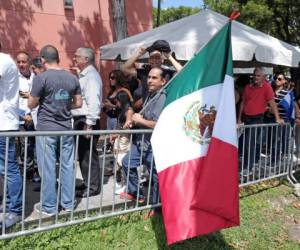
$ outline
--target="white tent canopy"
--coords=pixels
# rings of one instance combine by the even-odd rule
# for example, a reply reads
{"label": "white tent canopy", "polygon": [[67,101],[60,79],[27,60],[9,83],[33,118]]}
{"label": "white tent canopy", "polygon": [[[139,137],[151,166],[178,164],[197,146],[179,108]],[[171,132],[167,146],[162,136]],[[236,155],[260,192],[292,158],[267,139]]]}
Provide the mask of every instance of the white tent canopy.
{"label": "white tent canopy", "polygon": [[[254,67],[252,68],[233,68],[233,73],[236,74],[253,74],[255,68]],[[273,73],[273,68],[267,67],[265,67],[264,70],[265,74],[268,75],[273,75],[274,71]]]}
{"label": "white tent canopy", "polygon": [[[205,9],[198,13],[148,31],[132,36],[109,45],[102,46],[100,49],[100,56],[101,60],[126,60],[132,56],[139,47],[148,47],[155,41],[161,39],[167,40],[170,44],[171,50],[175,53],[176,59],[186,61],[192,58],[194,54],[214,36],[227,22],[229,18],[210,10]],[[233,59],[235,66],[244,67],[249,67],[255,65],[281,65],[291,67],[298,67],[300,60],[300,49],[254,29],[239,22],[233,20],[232,25],[232,37]]]}

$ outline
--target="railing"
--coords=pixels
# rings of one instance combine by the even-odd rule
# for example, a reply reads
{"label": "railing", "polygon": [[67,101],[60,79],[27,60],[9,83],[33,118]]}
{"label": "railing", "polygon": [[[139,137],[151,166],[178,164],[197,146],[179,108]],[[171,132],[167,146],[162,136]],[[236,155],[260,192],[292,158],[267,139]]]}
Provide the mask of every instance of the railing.
{"label": "railing", "polygon": [[[20,198],[18,223],[10,228],[5,227],[5,219],[12,208],[3,206],[3,211],[0,217],[2,226],[0,239],[5,239],[37,232],[45,231],[65,226],[72,225],[141,210],[148,209],[161,206],[159,199],[155,199],[156,192],[155,188],[157,176],[152,155],[146,159],[148,168],[142,163],[149,152],[146,146],[152,131],[148,130],[103,130],[98,131],[28,132],[4,132],[0,146],[2,166],[3,183],[0,187],[3,197],[3,204],[12,203],[11,188],[12,175],[19,175],[9,169],[12,163],[10,143],[20,137],[24,139],[24,153],[22,164],[18,166],[23,174],[19,181],[22,188]],[[240,187],[279,177],[288,178],[292,183],[296,183],[293,173],[297,170],[298,166],[294,155],[294,129],[289,125],[279,126],[275,124],[256,125],[244,126],[239,129],[239,151]],[[91,181],[94,176],[93,148],[97,144],[97,165],[100,175],[100,193],[87,193],[87,197],[75,199],[76,187],[82,179],[80,168],[82,157],[79,152],[83,138],[89,147],[86,187],[90,191]],[[39,141],[37,150],[38,156],[39,174],[43,177],[40,184],[34,183],[27,178],[27,162],[28,142],[31,138],[35,138]],[[65,159],[65,145],[66,138],[71,138],[74,159]],[[135,189],[134,196],[123,195],[120,199],[118,191],[123,184],[123,191]],[[112,137],[116,138],[113,149],[110,153],[107,146]],[[56,172],[56,178],[50,178],[47,174],[49,170]],[[66,203],[68,195],[72,198],[68,202],[71,206],[64,210],[63,207]],[[51,212],[46,215],[42,208],[45,204],[47,208],[51,207]],[[53,190],[53,184],[55,194],[49,195],[46,190]],[[138,144],[138,149],[129,146]],[[41,192],[32,191],[40,187]],[[71,189],[66,189],[71,182]],[[127,168],[121,167],[124,162]],[[69,161],[72,166],[67,166]],[[55,154],[58,158],[52,158]],[[131,182],[132,178],[137,182]]]}
{"label": "railing", "polygon": [[294,141],[293,130],[289,123],[282,126],[275,124],[261,124],[259,125],[245,125],[238,131],[239,139],[239,157],[240,179],[240,187],[264,181],[270,179],[281,177],[288,176],[292,167],[296,160],[294,154]]}

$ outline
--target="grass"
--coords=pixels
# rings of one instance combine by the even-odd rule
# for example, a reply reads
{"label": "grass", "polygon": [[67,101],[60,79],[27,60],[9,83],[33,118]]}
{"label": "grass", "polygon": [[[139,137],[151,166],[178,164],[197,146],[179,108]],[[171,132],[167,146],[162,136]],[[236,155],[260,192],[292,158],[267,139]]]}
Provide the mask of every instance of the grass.
{"label": "grass", "polygon": [[40,233],[29,236],[19,237],[12,240],[6,240],[0,241],[0,248],[5,250],[14,249],[69,249],[82,250],[89,249],[163,249],[176,250],[187,249],[196,250],[207,249],[211,250],[228,249],[253,249],[257,250],[264,249],[300,249],[300,244],[289,240],[288,233],[289,226],[300,222],[300,210],[293,207],[292,204],[298,200],[293,194],[293,190],[290,186],[277,182],[266,183],[241,190],[240,208],[241,216],[241,226],[189,240],[167,247],[166,244],[164,229],[161,217],[149,219],[144,219],[146,212],[140,212],[97,221],[80,225],[72,226],[44,233]]}

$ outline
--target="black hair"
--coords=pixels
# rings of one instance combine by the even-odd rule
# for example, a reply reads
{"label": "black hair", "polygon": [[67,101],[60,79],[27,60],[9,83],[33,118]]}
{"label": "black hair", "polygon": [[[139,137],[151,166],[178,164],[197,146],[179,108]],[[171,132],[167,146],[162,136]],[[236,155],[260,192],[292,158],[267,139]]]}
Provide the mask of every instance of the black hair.
{"label": "black hair", "polygon": [[45,45],[40,51],[40,57],[44,59],[47,63],[51,63],[56,62],[54,63],[59,63],[59,54],[57,49],[52,45]]}
{"label": "black hair", "polygon": [[37,68],[43,68],[43,65],[40,57],[35,57],[32,61],[32,65],[36,67]]}
{"label": "black hair", "polygon": [[121,106],[121,107],[125,107],[126,108],[131,105],[131,101],[129,95],[124,91],[120,91],[116,96],[116,100],[120,102]]}
{"label": "black hair", "polygon": [[276,72],[275,76],[276,78],[280,75],[282,75],[286,80],[286,77],[284,73],[285,72],[278,71],[280,72]]}
{"label": "black hair", "polygon": [[126,119],[126,113],[130,107],[132,107],[130,98],[128,94],[124,91],[120,91],[116,96],[116,100],[120,102],[121,106],[119,112],[118,119],[118,123],[123,125],[125,123]]}
{"label": "black hair", "polygon": [[151,70],[154,69],[159,69],[160,71],[160,76],[165,79],[166,79],[167,75],[166,69],[165,71],[163,68],[156,66],[154,67],[152,67]]}
{"label": "black hair", "polygon": [[123,72],[124,71],[118,70],[112,70],[109,74],[109,78],[112,74],[114,76],[116,81],[116,85],[123,87],[127,87],[126,84],[126,77]]}

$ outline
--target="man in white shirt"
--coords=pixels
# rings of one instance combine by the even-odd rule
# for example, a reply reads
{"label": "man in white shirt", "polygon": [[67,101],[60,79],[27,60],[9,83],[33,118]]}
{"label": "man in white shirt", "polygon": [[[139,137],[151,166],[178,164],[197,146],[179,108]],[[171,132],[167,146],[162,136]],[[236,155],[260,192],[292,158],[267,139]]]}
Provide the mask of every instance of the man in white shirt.
{"label": "man in white shirt", "polygon": [[[8,144],[8,153],[6,156],[6,143],[7,137],[3,136],[0,136],[0,174],[7,180],[6,198],[6,204],[2,204],[0,207],[0,212],[3,213],[5,209],[4,221],[1,215],[0,227],[5,226],[3,227],[9,228],[21,220],[22,206],[22,180],[16,156],[15,143],[15,137],[9,137]],[[17,131],[19,128],[18,103],[19,99],[19,87],[18,70],[12,58],[7,54],[0,52],[0,115],[1,119],[0,128],[0,132],[9,131]],[[7,174],[5,177],[5,167],[7,167]],[[8,159],[7,166],[5,166],[6,158]]]}
{"label": "man in white shirt", "polygon": [[[28,98],[32,87],[32,83],[34,75],[30,70],[31,62],[31,57],[26,51],[22,51],[17,54],[16,58],[16,62],[19,70],[19,107],[20,111],[24,112],[24,115],[20,117],[20,126],[19,131],[34,131],[34,126],[31,111],[28,107]],[[26,167],[27,165],[27,178],[32,179],[34,171],[33,169],[34,165],[34,160],[35,138],[33,137],[28,137]],[[22,161],[24,161],[25,141],[25,137],[20,137],[21,146],[20,151],[20,156]]]}
{"label": "man in white shirt", "polygon": [[[94,51],[90,48],[81,47],[77,49],[74,56],[74,65],[80,69],[79,78],[80,86],[82,91],[83,107],[79,109],[72,110],[72,114],[74,119],[74,130],[87,130],[87,131],[99,129],[99,123],[102,99],[102,81],[100,76],[94,65],[95,57]],[[101,178],[99,157],[96,149],[96,145],[99,136],[94,136],[92,148],[92,158],[90,162],[90,137],[86,136],[80,136],[79,140],[78,153],[79,162],[83,178],[83,182],[82,186],[78,187],[77,197],[84,197],[96,195],[100,193]],[[87,180],[90,176],[90,182]],[[90,184],[89,189],[88,188],[88,183]]]}
{"label": "man in white shirt", "polygon": [[20,97],[19,102],[19,108],[25,111],[25,114],[30,114],[30,110],[27,105],[28,101],[29,94],[32,86],[32,82],[34,75],[31,71],[30,69],[31,63],[31,59],[28,53],[22,51],[17,54],[16,60],[19,71],[19,93]]}

